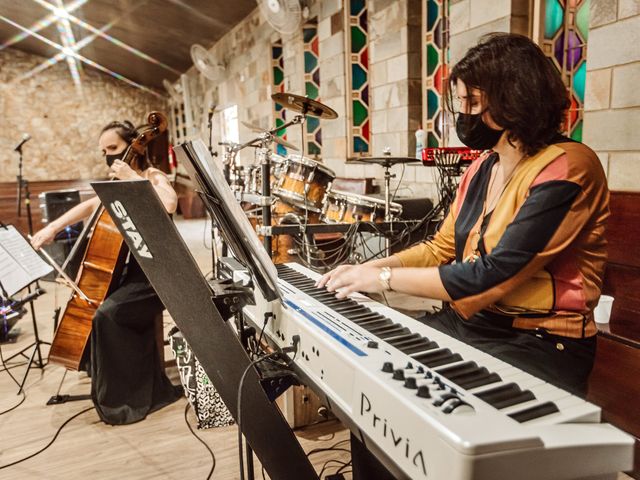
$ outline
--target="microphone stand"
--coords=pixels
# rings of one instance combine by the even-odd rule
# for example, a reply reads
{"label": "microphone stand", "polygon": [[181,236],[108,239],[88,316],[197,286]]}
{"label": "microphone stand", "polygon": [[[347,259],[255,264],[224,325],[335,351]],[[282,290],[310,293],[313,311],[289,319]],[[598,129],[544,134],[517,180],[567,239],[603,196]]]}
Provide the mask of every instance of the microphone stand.
{"label": "microphone stand", "polygon": [[21,218],[21,205],[22,199],[23,179],[22,172],[23,162],[23,158],[22,147],[21,145],[15,150],[19,153],[18,161],[18,165],[17,186],[17,216]]}

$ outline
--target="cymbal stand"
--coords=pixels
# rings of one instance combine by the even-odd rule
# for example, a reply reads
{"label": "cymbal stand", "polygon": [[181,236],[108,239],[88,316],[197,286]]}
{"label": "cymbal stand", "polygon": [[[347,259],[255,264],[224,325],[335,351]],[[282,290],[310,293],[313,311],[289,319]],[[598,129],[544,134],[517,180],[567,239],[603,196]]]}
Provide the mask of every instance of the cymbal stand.
{"label": "cymbal stand", "polygon": [[[396,175],[391,173],[392,162],[388,162],[383,165],[384,171],[385,199],[385,222],[389,222],[391,226],[391,232],[393,229],[393,224],[392,226],[393,219],[390,208],[391,206],[391,186],[390,188],[391,179],[396,177]],[[385,235],[385,254],[388,258],[390,255],[390,239],[388,235]],[[384,151],[384,156],[390,156],[391,152],[387,147]]]}
{"label": "cymbal stand", "polygon": [[[269,131],[261,135],[260,146],[257,151],[257,155],[260,160],[261,172],[261,191],[262,197],[261,201],[262,213],[262,221],[263,227],[269,227],[271,226],[271,186],[270,182],[271,168],[271,151],[269,147],[272,142],[272,135]],[[272,257],[272,236],[270,228],[267,228],[263,238],[263,244],[269,256]]]}

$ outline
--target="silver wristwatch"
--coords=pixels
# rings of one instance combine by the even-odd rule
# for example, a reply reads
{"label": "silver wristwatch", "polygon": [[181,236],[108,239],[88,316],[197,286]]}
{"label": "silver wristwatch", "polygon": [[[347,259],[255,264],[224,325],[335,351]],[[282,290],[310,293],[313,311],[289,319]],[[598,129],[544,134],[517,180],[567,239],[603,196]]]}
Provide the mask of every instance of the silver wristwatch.
{"label": "silver wristwatch", "polygon": [[380,282],[382,285],[384,290],[386,291],[390,291],[392,290],[390,285],[391,275],[391,268],[389,267],[382,267],[378,277]]}

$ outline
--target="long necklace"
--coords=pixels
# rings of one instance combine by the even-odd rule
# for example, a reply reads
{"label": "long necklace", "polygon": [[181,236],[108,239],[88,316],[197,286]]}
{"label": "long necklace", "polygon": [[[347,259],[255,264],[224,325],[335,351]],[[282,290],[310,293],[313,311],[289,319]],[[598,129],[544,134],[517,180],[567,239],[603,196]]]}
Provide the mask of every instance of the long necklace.
{"label": "long necklace", "polygon": [[[464,262],[472,263],[480,258],[479,246],[480,240],[482,237],[482,228],[489,203],[488,200],[493,188],[494,182],[497,176],[497,170],[496,173],[491,176],[484,201],[483,206],[476,229],[472,233],[475,239],[475,244],[471,249],[472,253],[464,259]],[[503,181],[503,185],[501,191],[496,196],[492,198],[492,209],[495,209],[501,197],[509,184],[515,172],[525,157],[524,155],[514,166],[509,173],[509,174]]]}

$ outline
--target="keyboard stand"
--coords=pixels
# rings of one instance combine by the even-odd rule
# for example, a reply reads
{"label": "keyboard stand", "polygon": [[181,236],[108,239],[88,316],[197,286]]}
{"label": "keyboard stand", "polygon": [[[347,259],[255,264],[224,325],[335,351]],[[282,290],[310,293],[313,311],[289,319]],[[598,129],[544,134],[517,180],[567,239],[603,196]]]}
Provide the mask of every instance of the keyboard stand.
{"label": "keyboard stand", "polygon": [[[237,396],[241,376],[251,361],[233,330],[226,322],[218,307],[215,293],[205,279],[151,185],[148,181],[92,182],[93,187],[124,238],[129,248],[197,357],[231,413],[237,419]],[[252,368],[244,381],[242,410],[246,412],[241,423],[242,432],[271,478],[294,479],[319,479],[295,435],[271,399],[263,387],[256,371]]]}

